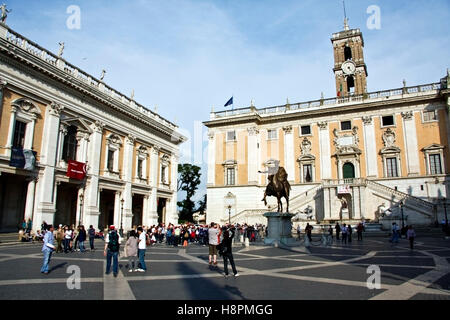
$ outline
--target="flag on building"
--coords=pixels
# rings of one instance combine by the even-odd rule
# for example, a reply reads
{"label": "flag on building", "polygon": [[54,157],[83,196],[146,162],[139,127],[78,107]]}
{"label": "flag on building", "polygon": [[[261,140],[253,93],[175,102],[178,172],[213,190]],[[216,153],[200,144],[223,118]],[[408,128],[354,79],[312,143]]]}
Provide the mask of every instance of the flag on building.
{"label": "flag on building", "polygon": [[87,172],[85,163],[69,160],[68,165],[67,173],[66,176],[78,180],[83,180],[86,176],[86,172]]}
{"label": "flag on building", "polygon": [[233,105],[233,97],[231,97],[228,102],[223,106],[226,107],[230,105]]}
{"label": "flag on building", "polygon": [[35,165],[37,152],[30,150],[25,150],[21,148],[12,147],[11,150],[11,154],[10,161],[9,165],[13,167],[27,170],[32,171],[35,169]]}

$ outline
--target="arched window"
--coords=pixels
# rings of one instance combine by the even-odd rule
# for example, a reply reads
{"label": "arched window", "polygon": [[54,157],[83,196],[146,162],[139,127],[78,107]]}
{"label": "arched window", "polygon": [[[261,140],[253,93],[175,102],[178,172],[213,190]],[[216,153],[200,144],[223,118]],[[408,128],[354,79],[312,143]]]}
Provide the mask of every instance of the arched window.
{"label": "arched window", "polygon": [[355,169],[353,164],[349,162],[348,162],[343,165],[343,178],[346,179],[350,179],[355,178]]}
{"label": "arched window", "polygon": [[77,148],[77,141],[76,137],[77,133],[77,127],[75,126],[69,126],[67,130],[67,133],[64,139],[63,152],[62,158],[66,163],[70,160],[76,160]]}
{"label": "arched window", "polygon": [[351,49],[347,44],[344,49],[344,53],[345,61],[350,60],[352,60],[352,51]]}
{"label": "arched window", "polygon": [[354,91],[355,84],[354,83],[354,78],[353,76],[349,76],[348,78],[347,76],[347,85],[348,93],[353,93]]}

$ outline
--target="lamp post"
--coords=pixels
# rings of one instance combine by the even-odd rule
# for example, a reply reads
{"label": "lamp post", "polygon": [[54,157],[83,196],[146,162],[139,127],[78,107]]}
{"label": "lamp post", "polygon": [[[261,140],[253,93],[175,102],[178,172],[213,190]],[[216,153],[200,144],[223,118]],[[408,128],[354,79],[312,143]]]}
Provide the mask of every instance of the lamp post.
{"label": "lamp post", "polygon": [[405,226],[404,225],[404,218],[403,211],[403,207],[404,203],[403,205],[403,200],[401,200],[399,205],[400,205],[401,212],[402,226],[402,230]]}
{"label": "lamp post", "polygon": [[80,194],[79,198],[80,202],[80,209],[79,224],[77,225],[81,226],[82,224],[82,213],[83,201],[84,197],[83,194]]}
{"label": "lamp post", "polygon": [[228,205],[229,215],[229,224],[231,224],[231,210],[232,206],[230,205]]}
{"label": "lamp post", "polygon": [[122,198],[120,202],[121,202],[121,216],[120,231],[119,229],[121,237],[123,237],[123,209],[124,199]]}

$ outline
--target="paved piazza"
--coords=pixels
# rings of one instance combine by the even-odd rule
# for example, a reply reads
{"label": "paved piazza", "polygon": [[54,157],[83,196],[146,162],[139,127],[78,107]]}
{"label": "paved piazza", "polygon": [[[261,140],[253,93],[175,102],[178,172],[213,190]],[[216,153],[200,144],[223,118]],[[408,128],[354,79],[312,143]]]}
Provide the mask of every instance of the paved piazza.
{"label": "paved piazza", "polygon": [[[50,264],[51,272],[46,276],[40,273],[42,259],[41,244],[0,245],[0,300],[53,299],[108,300],[120,299],[137,300],[357,300],[379,299],[388,300],[428,299],[433,300],[450,299],[450,241],[437,238],[419,238],[414,251],[409,250],[407,240],[401,240],[398,245],[391,245],[387,238],[373,237],[360,242],[354,241],[348,245],[321,246],[317,237],[309,249],[302,247],[286,249],[270,247],[258,244],[246,248],[238,246],[234,247],[234,256],[240,277],[224,277],[222,258],[217,269],[208,266],[208,248],[192,243],[187,249],[170,247],[162,244],[147,249],[146,260],[148,273],[128,273],[126,258],[120,260],[120,271],[117,278],[105,274],[105,260],[102,255],[103,242],[97,239],[95,252],[60,254],[54,255]],[[377,265],[381,271],[381,289],[371,289],[367,288],[367,280],[372,274],[366,273],[369,265]],[[81,273],[80,289],[76,288],[70,266],[78,266]]]}

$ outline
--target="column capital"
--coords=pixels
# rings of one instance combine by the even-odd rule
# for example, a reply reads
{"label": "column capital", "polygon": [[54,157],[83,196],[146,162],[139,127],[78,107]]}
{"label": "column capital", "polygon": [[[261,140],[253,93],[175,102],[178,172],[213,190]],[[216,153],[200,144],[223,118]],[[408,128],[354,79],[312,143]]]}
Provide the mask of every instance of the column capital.
{"label": "column capital", "polygon": [[412,120],[413,116],[413,111],[407,111],[405,112],[401,112],[401,114],[403,118],[405,121],[408,120]]}
{"label": "column capital", "polygon": [[372,124],[372,120],[374,119],[370,116],[363,116],[362,118],[364,125],[368,125]]}
{"label": "column capital", "polygon": [[158,156],[160,151],[160,147],[154,146],[152,146],[151,149],[151,154],[154,155]]}
{"label": "column capital", "polygon": [[215,136],[215,132],[211,131],[207,131],[209,132],[206,134],[208,134],[208,138],[209,140],[213,140]]}
{"label": "column capital", "polygon": [[255,127],[251,127],[247,129],[248,132],[250,136],[253,136],[259,134],[259,130]]}
{"label": "column capital", "polygon": [[325,121],[321,121],[323,122],[319,122],[317,123],[321,131],[322,130],[326,130],[328,126],[328,123]]}
{"label": "column capital", "polygon": [[130,145],[134,145],[135,141],[136,141],[136,137],[134,135],[130,134],[125,138],[125,142]]}
{"label": "column capital", "polygon": [[102,133],[104,128],[105,124],[98,120],[96,122],[95,120],[95,124],[94,122],[91,127],[94,131],[94,132],[101,133]]}
{"label": "column capital", "polygon": [[64,108],[64,107],[57,103],[56,102],[52,102],[49,106],[48,104],[50,115],[59,116]]}
{"label": "column capital", "polygon": [[282,128],[286,135],[287,134],[291,134],[292,132],[292,127],[293,129],[292,125],[288,125],[290,126],[285,126]]}

